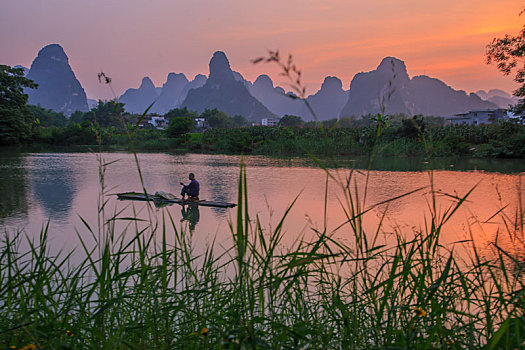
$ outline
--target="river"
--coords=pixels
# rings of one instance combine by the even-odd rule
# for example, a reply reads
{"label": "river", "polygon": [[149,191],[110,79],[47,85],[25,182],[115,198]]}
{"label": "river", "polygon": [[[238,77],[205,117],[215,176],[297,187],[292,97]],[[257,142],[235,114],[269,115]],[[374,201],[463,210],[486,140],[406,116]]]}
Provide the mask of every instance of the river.
{"label": "river", "polygon": [[[490,254],[494,242],[519,258],[525,258],[523,235],[519,227],[508,228],[517,212],[523,213],[525,200],[521,172],[525,171],[524,160],[492,161],[439,159],[432,162],[422,160],[393,158],[376,160],[370,171],[366,171],[366,161],[340,160],[335,168],[330,161],[327,172],[310,159],[278,159],[260,156],[245,156],[249,214],[253,221],[258,217],[267,232],[275,228],[288,207],[298,198],[285,222],[283,246],[292,246],[302,239],[309,240],[319,231],[331,232],[336,240],[351,244],[354,235],[346,222],[345,208],[350,208],[344,193],[351,193],[363,208],[372,208],[363,218],[363,228],[368,238],[377,237],[376,244],[390,244],[398,232],[408,238],[416,232],[424,232],[433,212],[443,216],[457,199],[474,190],[444,227],[441,240],[446,249],[464,245],[473,236],[476,247],[486,254]],[[148,192],[163,191],[179,194],[181,181],[187,183],[188,172],[194,172],[201,186],[201,199],[236,203],[241,156],[189,154],[137,153],[138,167],[133,155],[128,153],[26,153],[4,152],[0,154],[0,179],[2,194],[0,201],[0,222],[2,230],[10,235],[20,232],[35,240],[47,224],[51,250],[67,252],[80,249],[79,237],[91,248],[96,242],[100,223],[116,215],[120,218],[134,217],[157,223],[168,222],[171,215],[177,229],[186,232],[197,252],[211,244],[226,249],[233,241],[228,221],[235,221],[237,209],[180,206],[176,205],[158,208],[139,202],[117,200],[115,193],[142,190],[138,168],[140,167],[144,186]],[[135,231],[134,225],[143,226],[144,222],[116,220],[114,233],[125,238]],[[100,163],[108,164],[103,175],[105,190],[101,197]],[[106,201],[103,221],[98,210],[101,201]],[[168,225],[168,241],[173,241],[173,226]],[[351,176],[349,192],[340,187]],[[428,172],[429,166],[437,169]],[[433,197],[437,202],[434,210]]]}

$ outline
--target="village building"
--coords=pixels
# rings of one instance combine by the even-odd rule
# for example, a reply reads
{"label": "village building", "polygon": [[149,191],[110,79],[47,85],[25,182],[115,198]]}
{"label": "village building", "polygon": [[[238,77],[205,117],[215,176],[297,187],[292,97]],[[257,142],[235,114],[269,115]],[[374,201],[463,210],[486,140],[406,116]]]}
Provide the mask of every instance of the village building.
{"label": "village building", "polygon": [[194,118],[195,123],[196,127],[201,129],[205,129],[209,127],[209,125],[206,120],[205,118]]}
{"label": "village building", "polygon": [[277,126],[279,124],[279,120],[278,119],[270,118],[263,118],[261,121],[261,125],[264,126]]}
{"label": "village building", "polygon": [[164,118],[166,117],[160,116],[150,116],[152,117],[148,120],[148,124],[149,123],[155,127],[157,129],[163,130],[167,128],[168,126],[168,120]]}
{"label": "village building", "polygon": [[476,110],[470,111],[466,113],[457,114],[447,119],[453,125],[472,125],[491,124],[497,121],[502,120],[506,120],[509,118],[508,113],[506,109],[487,109],[485,110]]}
{"label": "village building", "polygon": [[161,130],[167,129],[169,122],[166,118],[157,114],[152,114],[150,115],[145,115],[144,117],[136,115],[132,116],[130,115],[125,119],[128,120],[134,125],[138,125],[138,129],[149,128],[153,128]]}

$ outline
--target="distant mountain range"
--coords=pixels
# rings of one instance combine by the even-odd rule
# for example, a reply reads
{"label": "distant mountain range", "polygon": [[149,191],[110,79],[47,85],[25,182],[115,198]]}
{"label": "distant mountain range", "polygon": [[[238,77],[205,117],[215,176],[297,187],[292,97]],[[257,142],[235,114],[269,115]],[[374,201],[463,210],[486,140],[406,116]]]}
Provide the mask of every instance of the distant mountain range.
{"label": "distant mountain range", "polygon": [[[438,79],[422,75],[409,78],[405,62],[393,57],[383,58],[376,70],[356,74],[352,79],[349,90],[345,90],[339,77],[326,77],[319,91],[306,98],[317,119],[322,120],[345,117],[355,117],[382,112],[387,114],[404,113],[410,116],[418,114],[447,117],[477,109],[507,108],[517,103],[518,99],[501,90],[480,91],[470,94],[454,89]],[[151,79],[145,76],[138,88],[130,88],[118,99],[125,104],[125,110],[132,113],[142,113],[153,103],[149,112],[163,114],[174,108],[185,107],[200,113],[207,109],[218,108],[231,116],[240,115],[254,122],[269,117],[281,117],[287,114],[300,116],[305,120],[315,119],[302,100],[292,98],[282,87],[276,86],[268,75],[260,75],[252,84],[239,73],[232,70],[225,53],[217,50],[209,62],[209,77],[198,73],[190,82],[183,73],[169,73],[163,87],[155,87]],[[54,44],[42,48],[29,69],[17,65],[27,71],[26,76],[39,84],[39,89],[26,89],[31,104],[37,104],[69,115],[76,110],[87,111],[95,101],[87,99],[84,90],[69,65],[67,56],[60,45]]]}
{"label": "distant mountain range", "polygon": [[487,92],[480,90],[476,92],[476,96],[477,95],[484,100],[489,101],[497,105],[501,108],[509,108],[509,106],[513,106],[519,103],[519,98],[499,89],[492,89]]}
{"label": "distant mountain range", "polygon": [[351,83],[348,100],[341,112],[340,117],[346,117],[359,116],[370,113],[375,114],[381,112],[388,114],[404,113],[409,116],[419,114],[431,116],[441,116],[446,117],[476,109],[494,109],[498,106],[491,102],[482,100],[478,95],[474,94],[467,95],[464,91],[454,89],[437,79],[426,76],[417,76],[411,79],[408,75],[404,62],[393,57],[388,57],[383,59],[377,69],[369,72],[356,74]]}
{"label": "distant mountain range", "polygon": [[70,66],[68,58],[61,46],[57,44],[52,44],[46,46],[39,51],[38,55],[34,60],[26,75],[27,78],[35,81],[38,85],[38,89],[31,89],[27,88],[23,91],[28,95],[28,104],[38,105],[69,115],[76,111],[88,111],[88,106],[85,92]]}
{"label": "distant mountain range", "polygon": [[119,101],[125,104],[125,108],[128,112],[135,113],[142,113],[159,97],[160,91],[156,89],[152,81],[149,77],[144,77],[141,84],[138,89],[131,88],[127,90],[124,94],[120,96]]}
{"label": "distant mountain range", "polygon": [[201,113],[206,109],[211,109],[216,108],[231,116],[237,115],[241,115],[249,120],[258,121],[264,118],[274,117],[275,115],[266,108],[261,102],[251,95],[244,83],[235,79],[234,72],[231,70],[229,62],[226,56],[222,51],[215,52],[209,64],[209,76],[205,84],[201,87],[189,90],[181,106]]}

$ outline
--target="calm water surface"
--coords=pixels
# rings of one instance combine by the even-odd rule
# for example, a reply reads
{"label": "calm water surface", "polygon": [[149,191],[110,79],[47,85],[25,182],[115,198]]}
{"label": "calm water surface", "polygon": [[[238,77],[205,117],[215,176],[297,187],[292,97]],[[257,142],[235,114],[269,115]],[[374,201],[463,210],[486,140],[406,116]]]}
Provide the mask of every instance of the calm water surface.
{"label": "calm water surface", "polygon": [[[463,196],[475,187],[468,200],[446,225],[441,242],[448,247],[460,245],[472,235],[477,247],[490,254],[491,243],[497,241],[508,250],[525,258],[522,232],[520,239],[508,239],[501,214],[506,214],[510,220],[525,201],[521,173],[524,169],[523,160],[491,163],[495,167],[490,171],[476,170],[484,167],[472,160],[452,163],[446,160],[437,161],[437,167],[445,170],[423,171],[426,166],[422,161],[391,159],[376,162],[376,170],[370,171],[367,187],[365,171],[352,171],[352,192],[362,199],[366,190],[365,208],[418,189],[417,193],[377,206],[364,216],[364,230],[370,238],[376,231],[381,218],[385,215],[378,240],[385,243],[392,242],[394,232],[401,232],[409,238],[416,231],[424,231],[431,214],[431,182],[437,192],[437,212],[443,214],[457,196]],[[104,176],[104,183],[108,193],[141,191],[141,181],[133,155],[125,153],[46,153],[4,154],[0,155],[0,184],[2,191],[0,202],[0,223],[2,230],[12,234],[21,230],[29,237],[37,237],[43,227],[49,224],[49,233],[52,249],[68,251],[79,248],[79,235],[89,245],[95,245],[95,239],[80,218],[84,219],[96,234],[99,223],[98,207],[101,190],[98,155],[108,164]],[[257,215],[268,230],[276,226],[288,206],[299,196],[285,224],[286,237],[282,244],[291,246],[300,239],[311,239],[315,234],[313,229],[331,231],[345,222],[344,204],[345,200],[344,192],[332,178],[327,181],[327,173],[305,159],[281,160],[258,156],[246,157],[250,215],[254,219]],[[210,155],[137,154],[145,188],[151,193],[161,190],[179,195],[180,189],[179,182],[187,182],[188,172],[194,172],[201,185],[201,199],[236,202],[240,156]],[[105,210],[106,219],[118,212],[119,217],[137,217],[160,223],[171,215],[178,229],[184,229],[198,251],[212,242],[218,247],[228,247],[231,243],[231,234],[228,224],[229,220],[235,220],[236,210],[204,207],[191,208],[174,205],[162,208],[149,208],[145,202],[118,201],[114,195],[107,195]],[[345,160],[339,163],[340,168],[329,170],[335,179],[345,179],[354,168],[362,167],[362,163]],[[352,232],[348,226],[344,226],[333,233],[338,240],[351,244]],[[125,220],[116,222],[116,233],[130,236],[136,229]],[[169,239],[173,241],[173,227],[167,231]],[[494,216],[503,207],[503,212]]]}

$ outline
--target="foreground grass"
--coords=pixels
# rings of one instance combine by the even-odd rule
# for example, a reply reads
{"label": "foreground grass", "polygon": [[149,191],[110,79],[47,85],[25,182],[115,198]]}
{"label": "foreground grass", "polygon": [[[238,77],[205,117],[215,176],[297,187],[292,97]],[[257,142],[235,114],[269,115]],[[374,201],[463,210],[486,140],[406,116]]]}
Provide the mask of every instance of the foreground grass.
{"label": "foreground grass", "polygon": [[[101,192],[98,205],[99,219],[94,228],[86,222],[85,227],[97,244],[90,249],[79,234],[86,258],[72,267],[72,252],[54,255],[48,251],[48,229],[43,229],[37,242],[27,239],[20,233],[5,232],[0,245],[0,348],[79,349],[165,349],[170,348],[291,349],[307,348],[372,349],[468,349],[472,348],[503,349],[524,348],[525,335],[524,316],[525,299],[521,271],[522,263],[496,246],[498,258],[485,261],[472,246],[472,261],[459,261],[453,252],[440,245],[439,240],[443,226],[468,198],[470,192],[458,198],[447,208],[438,208],[434,193],[426,228],[413,232],[396,232],[397,242],[391,246],[380,245],[375,242],[382,229],[378,227],[376,232],[365,232],[361,224],[364,216],[377,206],[366,204],[366,190],[358,191],[356,176],[368,176],[351,171],[347,174],[326,170],[327,180],[338,183],[344,194],[341,204],[347,216],[346,222],[334,231],[312,228],[317,238],[308,242],[299,240],[293,247],[282,248],[283,226],[292,204],[274,229],[269,230],[258,219],[249,216],[246,170],[241,163],[239,179],[237,216],[230,226],[233,240],[232,248],[223,253],[217,253],[212,243],[202,254],[194,255],[189,234],[179,229],[166,209],[159,225],[151,219],[151,212],[129,218],[118,212],[107,214],[107,191],[104,183],[105,163],[100,159]],[[519,205],[512,219],[500,213],[506,229],[500,232],[523,244],[523,208]],[[128,240],[115,229],[116,220],[128,220],[127,231],[135,233]],[[348,240],[343,243],[332,238],[336,232],[344,232]],[[168,245],[167,232],[175,232],[175,244]]]}

